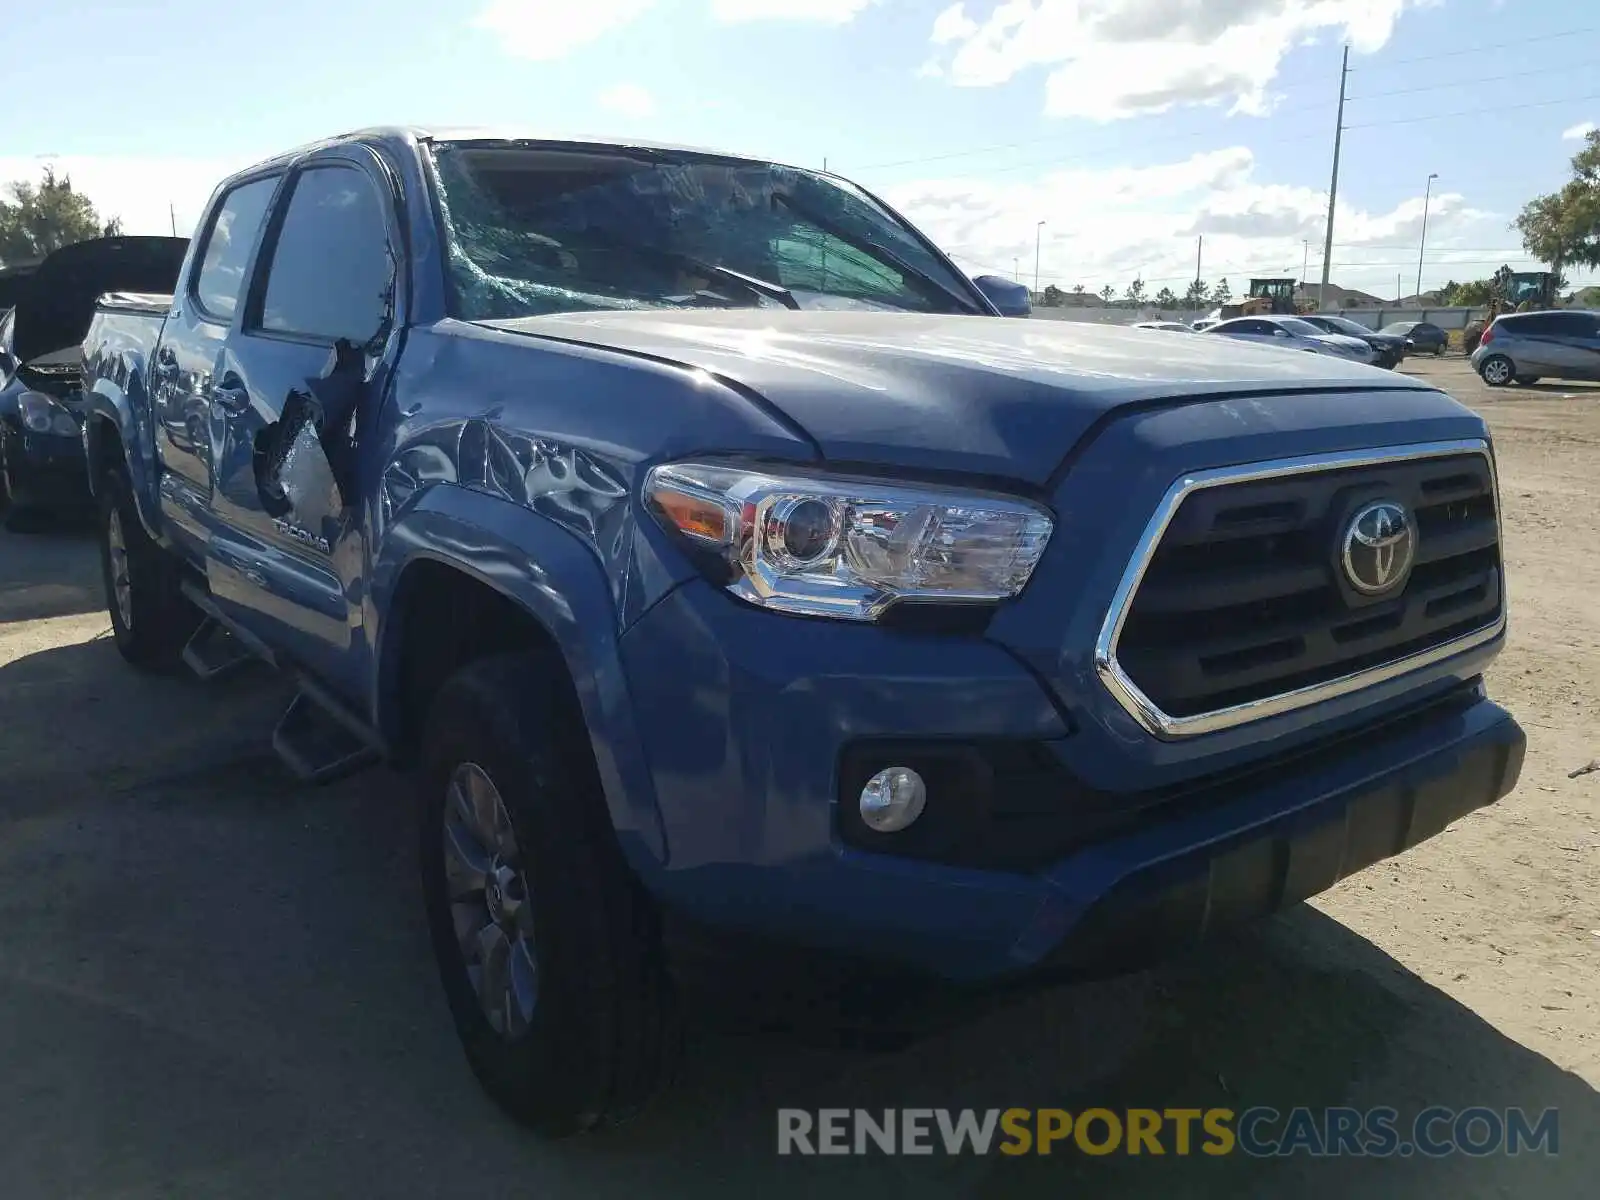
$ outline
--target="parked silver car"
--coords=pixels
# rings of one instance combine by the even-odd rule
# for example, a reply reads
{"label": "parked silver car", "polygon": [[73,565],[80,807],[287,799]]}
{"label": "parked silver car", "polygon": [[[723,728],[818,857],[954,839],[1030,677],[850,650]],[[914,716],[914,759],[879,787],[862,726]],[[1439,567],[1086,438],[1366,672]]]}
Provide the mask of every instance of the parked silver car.
{"label": "parked silver car", "polygon": [[1372,363],[1375,356],[1371,346],[1359,338],[1327,333],[1313,325],[1294,317],[1272,315],[1234,318],[1209,326],[1204,334],[1226,336],[1245,341],[1325,354],[1363,363]]}
{"label": "parked silver car", "polygon": [[1506,314],[1497,317],[1484,332],[1470,359],[1473,366],[1488,385],[1499,387],[1510,383],[1531,384],[1542,378],[1600,381],[1600,314],[1586,310],[1554,310],[1550,311]]}
{"label": "parked silver car", "polygon": [[1195,332],[1190,326],[1178,321],[1160,320],[1152,320],[1133,323],[1133,328],[1157,329],[1170,331]]}

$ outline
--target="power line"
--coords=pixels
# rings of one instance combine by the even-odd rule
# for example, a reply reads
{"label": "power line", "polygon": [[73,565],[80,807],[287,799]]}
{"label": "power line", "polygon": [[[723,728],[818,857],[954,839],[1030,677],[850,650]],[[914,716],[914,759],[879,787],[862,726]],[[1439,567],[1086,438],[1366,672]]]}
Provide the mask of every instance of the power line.
{"label": "power line", "polygon": [[[1347,98],[1348,102],[1385,98],[1563,72],[1593,70],[1589,64],[1572,64],[1564,66],[1545,67],[1493,76],[1471,76],[1435,84],[1373,92]],[[1058,141],[1056,135],[998,143],[932,155],[862,165],[855,170],[879,170],[953,160]],[[1600,26],[1474,47],[1441,54],[1378,64],[1384,67],[1443,59],[1484,50],[1497,50],[1509,45],[1558,39],[1589,33],[1600,33]],[[1430,120],[1485,111],[1500,111],[1597,98],[1593,96],[1579,96],[1523,105],[1493,106],[1406,120]],[[1211,134],[1190,132],[1169,137],[1139,140],[1142,147],[1205,140]],[[1272,109],[1270,115],[1275,116],[1323,110],[1326,102],[1313,102]],[[1390,122],[1371,122],[1345,128],[1365,128],[1380,124],[1403,123],[1398,120]],[[1106,149],[1119,154],[1125,146],[1091,148],[1091,154]],[[1375,68],[1365,66],[1359,73],[1365,74]],[[1034,164],[1020,164],[1016,169]]]}
{"label": "power line", "polygon": [[1531,36],[1526,38],[1497,40],[1441,53],[1379,63],[1361,69],[1361,73],[1473,54],[1488,51],[1499,52],[1506,47],[1565,38],[1600,32],[1600,27],[1586,27],[1573,30]]}
{"label": "power line", "polygon": [[1397,118],[1381,121],[1345,126],[1345,130],[1351,130],[1417,123],[1463,116],[1523,110],[1600,99],[1600,93],[1512,105],[1494,105],[1415,117]]}
{"label": "power line", "polygon": [[1408,88],[1364,94],[1347,98],[1348,102],[1352,102],[1450,89],[1528,77],[1579,71],[1590,73],[1594,71],[1594,63],[1547,67],[1493,76],[1482,76]]}

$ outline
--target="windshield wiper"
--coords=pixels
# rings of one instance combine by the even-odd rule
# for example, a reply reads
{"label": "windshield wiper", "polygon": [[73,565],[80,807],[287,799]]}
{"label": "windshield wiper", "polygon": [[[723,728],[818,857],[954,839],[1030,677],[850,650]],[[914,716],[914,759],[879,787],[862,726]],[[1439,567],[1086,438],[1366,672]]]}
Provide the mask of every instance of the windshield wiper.
{"label": "windshield wiper", "polygon": [[702,264],[690,258],[683,258],[683,263],[690,269],[706,272],[713,278],[728,280],[742,286],[759,295],[778,301],[791,310],[799,310],[802,306],[788,289],[782,285],[740,272],[715,264]]}
{"label": "windshield wiper", "polygon": [[653,257],[712,279],[730,282],[759,297],[775,300],[789,309],[798,311],[802,306],[789,290],[782,285],[717,264],[704,262],[692,256],[670,249],[613,238],[617,245],[635,253]]}
{"label": "windshield wiper", "polygon": [[772,199],[774,203],[781,203],[828,234],[888,264],[906,276],[946,297],[955,299],[968,312],[983,313],[982,309],[968,296],[914,265],[894,251],[866,237],[852,233],[842,225],[823,215],[787,192],[773,192]]}

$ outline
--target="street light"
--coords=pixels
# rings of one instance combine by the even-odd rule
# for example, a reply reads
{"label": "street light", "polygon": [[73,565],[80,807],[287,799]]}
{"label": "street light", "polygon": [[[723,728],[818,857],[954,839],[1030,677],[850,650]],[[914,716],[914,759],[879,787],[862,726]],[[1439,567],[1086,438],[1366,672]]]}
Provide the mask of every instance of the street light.
{"label": "street light", "polygon": [[1431,183],[1440,176],[1433,172],[1427,178],[1424,209],[1419,247],[1419,257],[1416,294],[1420,297],[1429,204],[1431,197]]}
{"label": "street light", "polygon": [[1040,275],[1040,250],[1042,239],[1042,229],[1047,222],[1040,220],[1036,227],[1036,262],[1034,292],[1037,296],[1039,291]]}

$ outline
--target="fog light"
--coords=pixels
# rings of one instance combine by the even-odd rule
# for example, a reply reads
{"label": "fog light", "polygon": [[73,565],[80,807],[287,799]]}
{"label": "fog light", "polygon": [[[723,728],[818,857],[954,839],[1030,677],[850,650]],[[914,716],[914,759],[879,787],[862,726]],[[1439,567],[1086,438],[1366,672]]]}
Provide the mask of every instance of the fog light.
{"label": "fog light", "polygon": [[922,813],[926,802],[926,787],[920,775],[910,768],[895,766],[879,771],[868,780],[860,795],[860,813],[865,824],[875,832],[892,833],[905,829],[916,821]]}

